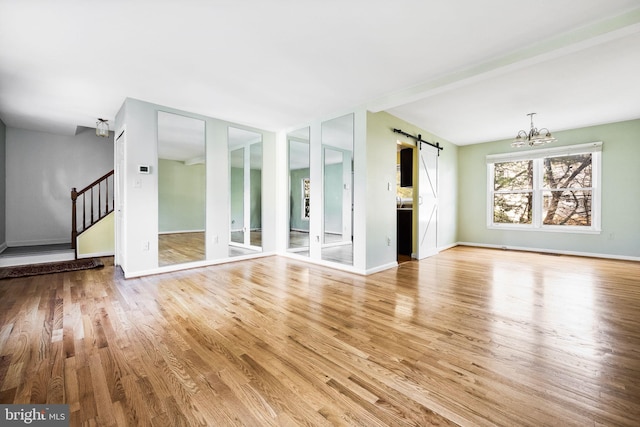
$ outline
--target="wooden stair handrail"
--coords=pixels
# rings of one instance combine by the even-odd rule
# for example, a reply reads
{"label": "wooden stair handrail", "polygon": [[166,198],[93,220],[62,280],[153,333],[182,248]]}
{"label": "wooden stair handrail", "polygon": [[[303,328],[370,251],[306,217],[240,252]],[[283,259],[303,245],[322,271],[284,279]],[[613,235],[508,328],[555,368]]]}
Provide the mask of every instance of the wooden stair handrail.
{"label": "wooden stair handrail", "polygon": [[[72,227],[71,240],[72,249],[76,249],[76,243],[77,237],[114,210],[114,193],[115,189],[112,190],[111,198],[109,196],[109,188],[108,179],[114,175],[114,169],[107,173],[79,191],[75,187],[71,189],[72,213]],[[81,196],[82,212],[82,225],[81,230],[78,230],[77,208],[78,200]],[[88,225],[86,219],[86,194],[89,193],[90,211],[90,221]],[[94,215],[94,191],[97,187],[97,208],[98,212],[96,219]],[[105,197],[104,212],[102,208],[102,190],[103,186],[105,191]],[[109,202],[111,200],[111,206]]]}
{"label": "wooden stair handrail", "polygon": [[79,191],[77,191],[78,196],[79,195],[87,191],[99,183],[105,180],[114,174],[114,170],[111,170],[111,171],[107,173],[90,184],[86,186],[86,187]]}

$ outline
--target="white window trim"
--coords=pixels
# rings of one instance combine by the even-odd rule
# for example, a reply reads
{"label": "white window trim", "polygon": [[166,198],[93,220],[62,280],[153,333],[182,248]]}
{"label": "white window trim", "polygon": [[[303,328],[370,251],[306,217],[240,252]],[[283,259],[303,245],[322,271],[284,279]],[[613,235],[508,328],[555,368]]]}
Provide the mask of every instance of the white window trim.
{"label": "white window trim", "polygon": [[[487,171],[487,229],[503,230],[572,233],[581,234],[601,234],[601,160],[602,142],[591,143],[541,149],[522,152],[486,155]],[[542,194],[545,190],[542,186],[542,163],[544,158],[587,153],[592,153],[592,209],[591,226],[587,227],[559,225],[542,225]],[[533,160],[533,191],[532,224],[493,224],[493,205],[494,199],[493,195],[494,163],[511,162],[520,160]]]}

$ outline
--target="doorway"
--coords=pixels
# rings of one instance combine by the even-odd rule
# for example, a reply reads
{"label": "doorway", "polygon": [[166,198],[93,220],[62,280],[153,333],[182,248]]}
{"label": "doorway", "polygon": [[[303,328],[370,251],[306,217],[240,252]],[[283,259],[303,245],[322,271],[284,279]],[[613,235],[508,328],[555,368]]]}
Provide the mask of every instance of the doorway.
{"label": "doorway", "polygon": [[414,194],[414,146],[409,144],[398,141],[397,146],[396,195],[397,229],[397,262],[400,263],[412,260],[413,250]]}

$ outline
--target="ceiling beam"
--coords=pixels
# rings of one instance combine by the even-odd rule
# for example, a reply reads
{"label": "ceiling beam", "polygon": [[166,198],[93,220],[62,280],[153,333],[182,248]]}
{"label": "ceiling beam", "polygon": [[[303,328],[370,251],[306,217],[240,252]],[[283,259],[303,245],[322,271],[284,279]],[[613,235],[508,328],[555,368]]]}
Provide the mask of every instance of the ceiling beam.
{"label": "ceiling beam", "polygon": [[367,109],[373,112],[379,112],[403,105],[503,74],[525,68],[546,61],[560,57],[640,32],[640,7],[624,14],[564,33],[560,35],[534,44],[514,52],[479,64],[465,69],[454,72],[402,90],[396,91],[372,101],[367,104]]}

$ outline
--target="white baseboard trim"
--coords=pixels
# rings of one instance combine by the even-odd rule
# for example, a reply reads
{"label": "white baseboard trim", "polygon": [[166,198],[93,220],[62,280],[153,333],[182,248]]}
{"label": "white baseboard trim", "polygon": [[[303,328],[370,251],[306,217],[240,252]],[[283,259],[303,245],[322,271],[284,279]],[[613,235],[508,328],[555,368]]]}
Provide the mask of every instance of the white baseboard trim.
{"label": "white baseboard trim", "polygon": [[160,235],[173,234],[190,233],[194,233],[205,232],[205,230],[203,229],[198,229],[194,230],[182,230],[168,231],[164,231],[157,233]]}
{"label": "white baseboard trim", "polygon": [[317,265],[364,276],[372,274],[396,267],[399,265],[396,261],[368,269],[363,270],[350,265],[342,264],[335,262],[320,260],[315,260],[303,255],[299,255],[294,252],[285,252],[283,253],[278,253],[278,255],[297,260],[307,263]]}
{"label": "white baseboard trim", "polygon": [[455,243],[441,247],[438,248],[438,252],[441,252],[450,249],[459,245],[461,243],[457,243],[457,242]]}
{"label": "white baseboard trim", "polygon": [[0,244],[0,253],[4,252],[8,247],[8,246],[5,241],[4,243]]}
{"label": "white baseboard trim", "polygon": [[47,239],[27,241],[7,241],[5,244],[9,247],[34,246],[44,245],[57,244],[65,244],[70,243],[70,239],[66,238],[64,239],[59,238],[55,239]]}
{"label": "white baseboard trim", "polygon": [[487,244],[468,242],[458,242],[457,245],[464,246],[487,248],[496,249],[532,252],[534,252],[554,254],[587,257],[631,261],[640,261],[640,257],[627,256],[623,255],[582,252],[574,251],[554,250],[542,248],[525,247],[517,246],[509,246],[503,245]]}
{"label": "white baseboard trim", "polygon": [[214,260],[205,260],[187,263],[161,267],[157,268],[132,272],[127,272],[121,265],[120,267],[123,271],[125,279],[129,279],[151,275],[166,273],[191,269],[211,266],[252,259],[266,257],[276,255],[275,252],[263,252],[255,254],[251,254]]}
{"label": "white baseboard trim", "polygon": [[368,275],[376,273],[393,268],[398,266],[398,262],[392,262],[390,263],[372,268],[365,271],[365,275]]}
{"label": "white baseboard trim", "polygon": [[285,253],[280,255],[307,263],[320,266],[331,268],[335,270],[339,270],[360,275],[365,275],[367,274],[365,270],[358,269],[351,265],[341,264],[340,263],[321,260],[312,259],[306,256],[298,255],[294,253]]}
{"label": "white baseboard trim", "polygon": [[90,253],[86,254],[82,254],[78,253],[77,257],[79,258],[77,259],[92,258],[101,257],[114,256],[114,252],[110,250],[110,252]]}

